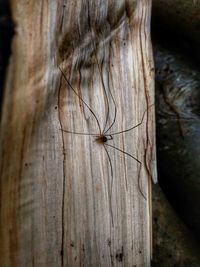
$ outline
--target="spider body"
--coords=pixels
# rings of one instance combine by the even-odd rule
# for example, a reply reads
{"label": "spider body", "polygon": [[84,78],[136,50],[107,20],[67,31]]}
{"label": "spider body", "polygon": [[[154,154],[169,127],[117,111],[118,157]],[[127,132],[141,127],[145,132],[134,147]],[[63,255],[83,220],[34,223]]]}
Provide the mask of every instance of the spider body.
{"label": "spider body", "polygon": [[107,136],[103,134],[98,135],[95,139],[95,141],[99,144],[105,144],[108,140],[112,140],[113,138],[111,135]]}

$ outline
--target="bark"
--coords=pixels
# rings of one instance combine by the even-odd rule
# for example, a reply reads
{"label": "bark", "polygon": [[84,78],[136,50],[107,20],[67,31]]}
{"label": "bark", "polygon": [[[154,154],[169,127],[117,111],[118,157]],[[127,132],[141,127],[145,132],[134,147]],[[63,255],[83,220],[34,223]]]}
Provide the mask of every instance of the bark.
{"label": "bark", "polygon": [[[131,1],[66,1],[16,1],[12,0],[12,12],[16,27],[16,32],[12,45],[12,54],[7,75],[1,127],[0,160],[1,181],[0,194],[1,207],[0,222],[0,262],[2,266],[117,266],[150,266],[151,248],[151,179],[156,179],[155,163],[154,120],[154,73],[150,37],[150,16],[151,0]],[[110,141],[99,145],[95,140],[95,136],[70,133],[62,130],[81,133],[103,134],[112,125],[108,132]],[[142,122],[139,126],[123,134],[113,134],[132,127]],[[105,144],[112,145],[128,152],[130,156]]]}

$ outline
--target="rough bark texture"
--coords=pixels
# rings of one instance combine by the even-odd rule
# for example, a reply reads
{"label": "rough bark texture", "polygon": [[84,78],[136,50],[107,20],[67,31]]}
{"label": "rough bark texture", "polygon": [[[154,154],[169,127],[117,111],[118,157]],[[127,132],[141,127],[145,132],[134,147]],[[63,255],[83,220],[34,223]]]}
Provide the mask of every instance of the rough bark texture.
{"label": "rough bark texture", "polygon": [[[13,1],[12,6],[13,17],[16,24],[16,32],[12,46],[12,55],[7,76],[1,126],[1,148],[0,152],[1,162],[1,176],[0,199],[1,203],[0,226],[0,265],[4,267],[13,266],[150,266],[151,248],[151,178],[156,179],[155,168],[154,117],[154,83],[154,73],[149,33],[151,0],[131,1],[43,1]],[[114,139],[100,145],[95,140],[95,136],[63,132],[61,128],[70,131],[94,134],[108,134]],[[139,126],[123,134],[113,134],[132,127],[142,122]],[[131,155],[125,154],[105,144],[117,147]]]}

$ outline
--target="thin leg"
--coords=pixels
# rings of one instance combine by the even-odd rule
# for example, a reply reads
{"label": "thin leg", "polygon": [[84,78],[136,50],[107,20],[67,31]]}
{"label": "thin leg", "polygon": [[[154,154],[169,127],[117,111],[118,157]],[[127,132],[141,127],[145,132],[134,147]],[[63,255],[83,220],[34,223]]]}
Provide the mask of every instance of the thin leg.
{"label": "thin leg", "polygon": [[[96,51],[96,47],[93,39],[92,32],[92,28],[90,19],[90,15],[88,14],[88,22],[91,34],[91,38],[94,51],[94,53],[96,61],[100,76],[103,88],[105,99],[106,99],[107,107],[105,126],[104,125],[103,132],[104,132],[107,125],[108,120],[110,112],[108,96],[105,88],[105,85],[102,73],[102,67],[103,63],[101,63],[101,68],[100,66],[97,58]],[[89,10],[89,1],[88,3],[88,11],[89,13],[90,8]]]}
{"label": "thin leg", "polygon": [[105,146],[108,146],[113,148],[120,152],[121,152],[130,157],[139,163],[140,167],[139,165],[138,181],[138,187],[141,194],[144,198],[146,201],[146,197],[143,192],[141,188],[140,181],[140,176],[141,168],[142,164],[141,161],[140,161],[135,157],[128,153],[116,147],[109,144],[105,144]]}
{"label": "thin leg", "polygon": [[116,103],[113,96],[111,92],[111,90],[109,90],[109,92],[111,96],[112,100],[114,104],[114,117],[113,121],[109,127],[104,133],[105,134],[112,128],[115,123],[116,119],[117,112]]}
{"label": "thin leg", "polygon": [[[106,129],[107,124],[110,112],[108,96],[105,88],[105,84],[103,79],[102,70],[102,66],[103,62],[101,65],[101,67],[100,67],[97,57],[96,53],[95,56],[95,58],[97,62],[97,64],[99,71],[103,87],[105,97],[106,97],[107,106],[108,106],[107,110],[106,119],[105,125],[103,129],[103,133],[106,133],[111,129],[115,122],[116,118],[117,111],[116,104],[116,103],[110,89],[109,90],[110,95],[114,104],[114,109],[115,109],[114,113],[114,117],[113,121],[107,130]],[[92,40],[93,45],[94,51],[95,49],[95,45],[93,39]],[[91,28],[91,24],[89,19],[90,32],[91,31],[92,32]]]}
{"label": "thin leg", "polygon": [[110,186],[108,181],[109,200],[110,212],[111,216],[112,226],[114,225],[113,218],[112,202],[112,196],[113,180],[113,169],[111,159],[107,149],[104,144],[104,148],[105,150],[109,161],[111,173],[111,181]]}
{"label": "thin leg", "polygon": [[135,128],[136,128],[142,124],[146,113],[154,104],[151,105],[144,111],[141,121],[137,124],[130,128],[122,131],[108,134],[105,134],[105,136],[111,135],[115,135],[127,132],[133,130]]}
{"label": "thin leg", "polygon": [[112,93],[110,89],[110,86],[109,88],[109,92],[114,105],[114,116],[113,121],[109,127],[107,127],[109,128],[102,133],[106,134],[114,125],[116,120],[117,113],[117,109],[115,100]]}
{"label": "thin leg", "polygon": [[93,136],[98,136],[98,134],[85,133],[75,132],[66,130],[60,129],[62,131],[68,133],[80,135]]}
{"label": "thin leg", "polygon": [[[101,63],[101,67],[100,67],[97,57],[96,53],[95,52],[95,57],[97,64],[101,80],[104,93],[107,105],[106,119],[104,129],[103,127],[103,132],[104,132],[107,125],[110,112],[109,102],[108,97],[106,90],[104,81],[102,73],[102,67],[103,63]],[[93,45],[95,51],[94,41],[93,44]]]}
{"label": "thin leg", "polygon": [[89,110],[91,112],[95,119],[97,123],[100,133],[102,132],[101,129],[99,122],[97,118],[97,117],[93,111],[85,101],[83,100],[72,86],[68,80],[62,69],[59,67],[60,70],[64,78],[68,85],[73,91],[76,95],[84,104]]}
{"label": "thin leg", "polygon": [[113,137],[110,135],[108,135],[107,138],[107,140],[113,140]]}

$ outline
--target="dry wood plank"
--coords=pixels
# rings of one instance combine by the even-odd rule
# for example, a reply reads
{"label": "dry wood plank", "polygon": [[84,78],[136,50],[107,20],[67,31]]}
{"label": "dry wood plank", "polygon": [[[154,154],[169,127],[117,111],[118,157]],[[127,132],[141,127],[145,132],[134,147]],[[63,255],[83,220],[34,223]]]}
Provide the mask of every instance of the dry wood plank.
{"label": "dry wood plank", "polygon": [[[133,1],[36,1],[13,1],[12,6],[13,17],[16,23],[16,32],[12,47],[13,52],[8,71],[1,127],[0,155],[1,159],[1,185],[0,190],[1,212],[0,217],[1,229],[0,262],[2,266],[150,266],[151,250],[151,179],[156,179],[155,160],[154,103],[154,75],[150,36],[150,23],[151,1],[147,0]],[[96,143],[94,135],[83,135],[65,132],[60,129],[78,133],[109,134],[107,142],[102,144]],[[142,122],[140,126],[128,132],[115,134]],[[106,144],[114,146],[132,155],[136,160]]]}

